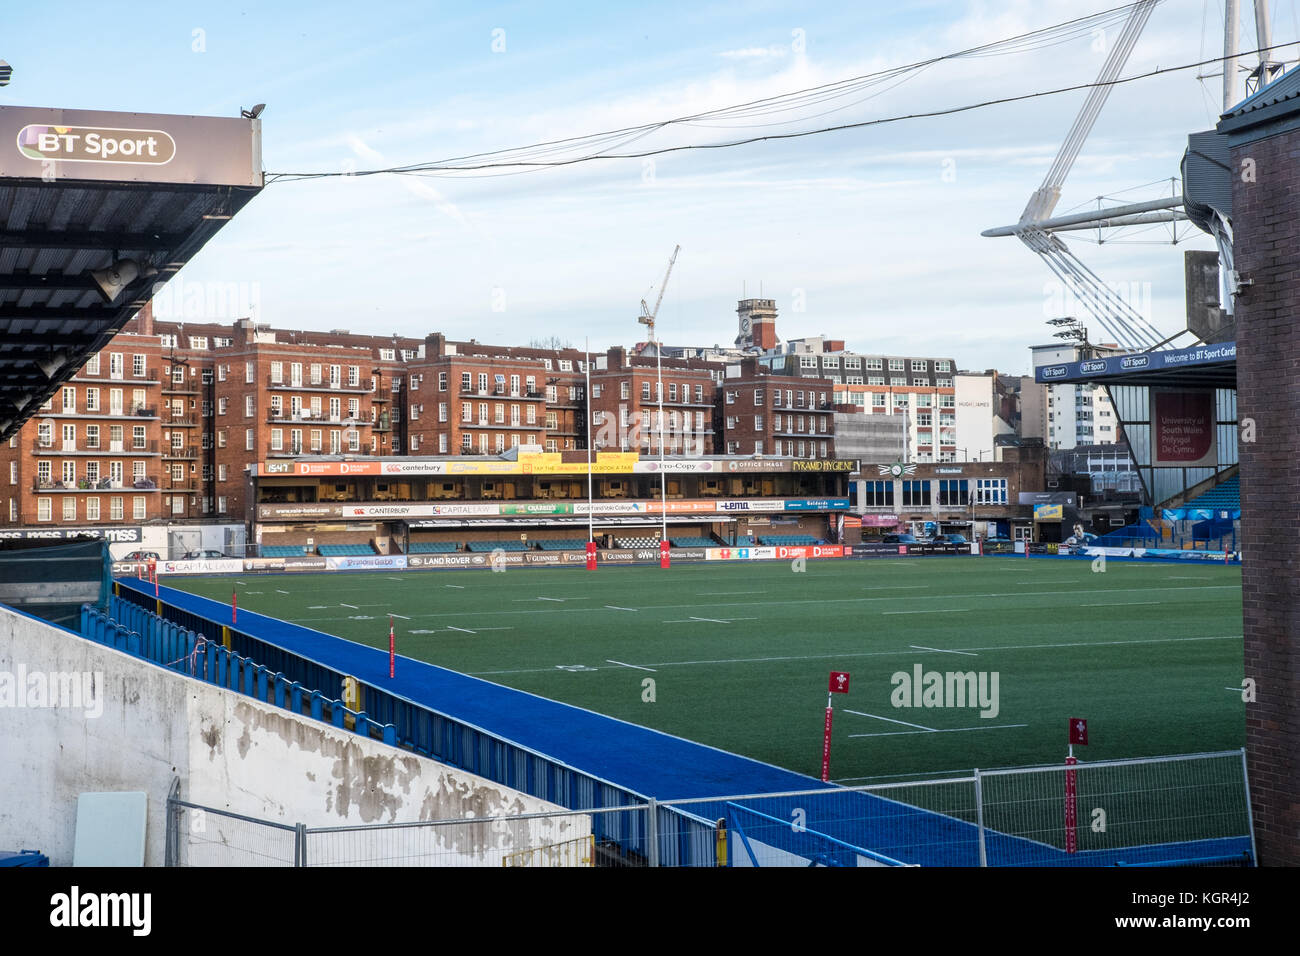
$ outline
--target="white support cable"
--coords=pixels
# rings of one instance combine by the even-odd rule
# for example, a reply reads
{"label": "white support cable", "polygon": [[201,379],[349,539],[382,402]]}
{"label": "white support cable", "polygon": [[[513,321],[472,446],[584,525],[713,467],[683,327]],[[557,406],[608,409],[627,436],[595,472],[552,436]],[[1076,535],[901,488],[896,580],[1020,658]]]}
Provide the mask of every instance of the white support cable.
{"label": "white support cable", "polygon": [[1121,330],[1116,336],[1118,343],[1127,347],[1152,347],[1161,340],[1140,329],[1134,320],[1141,318],[1067,249],[1063,247],[1051,253],[1060,268],[1064,268],[1073,281],[1072,285],[1077,294],[1086,292],[1085,303],[1091,302],[1093,314],[1100,319],[1104,316]]}
{"label": "white support cable", "polygon": [[1107,311],[1091,301],[1093,293],[1086,286],[1076,289],[1072,276],[1063,266],[1059,265],[1053,256],[1047,252],[1040,252],[1041,257],[1050,270],[1055,274],[1065,287],[1072,289],[1110,336],[1116,339],[1118,343],[1122,344],[1125,337],[1110,321]]}
{"label": "white support cable", "polygon": [[1119,320],[1130,321],[1141,333],[1141,337],[1148,339],[1154,345],[1162,341],[1167,337],[1134,308],[1106,284],[1059,240],[1055,240],[1059,245],[1062,255],[1068,258],[1075,268],[1088,277],[1091,281],[1115,307],[1119,311]]}

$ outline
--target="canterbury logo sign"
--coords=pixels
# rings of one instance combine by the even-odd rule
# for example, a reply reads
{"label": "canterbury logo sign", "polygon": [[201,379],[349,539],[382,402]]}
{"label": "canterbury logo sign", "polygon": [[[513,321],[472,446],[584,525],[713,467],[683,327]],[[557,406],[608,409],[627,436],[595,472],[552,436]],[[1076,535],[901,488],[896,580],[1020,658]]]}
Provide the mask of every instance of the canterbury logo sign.
{"label": "canterbury logo sign", "polygon": [[65,126],[27,125],[20,130],[17,139],[18,152],[29,159],[68,162],[102,162],[149,165],[166,165],[176,155],[176,143],[165,131]]}

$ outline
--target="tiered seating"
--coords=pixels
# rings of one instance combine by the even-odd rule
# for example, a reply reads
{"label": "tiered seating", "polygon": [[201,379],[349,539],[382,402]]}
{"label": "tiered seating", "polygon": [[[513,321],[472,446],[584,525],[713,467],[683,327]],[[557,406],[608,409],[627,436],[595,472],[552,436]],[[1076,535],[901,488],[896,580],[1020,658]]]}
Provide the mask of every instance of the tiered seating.
{"label": "tiered seating", "polygon": [[410,542],[408,553],[413,554],[444,553],[460,551],[460,544],[456,542],[444,541],[437,542],[423,541],[421,542]]}
{"label": "tiered seating", "polygon": [[735,547],[752,547],[756,545],[755,537],[751,535],[737,536]]}
{"label": "tiered seating", "polygon": [[322,556],[330,557],[365,556],[373,555],[377,553],[370,543],[360,544],[323,544],[318,547],[318,553]]}
{"label": "tiered seating", "polygon": [[568,539],[540,539],[529,542],[536,545],[540,550],[549,551],[574,550],[585,550],[587,542],[586,538],[572,538]]}
{"label": "tiered seating", "polygon": [[678,548],[707,548],[716,547],[717,543],[710,538],[706,537],[695,536],[693,537],[674,537],[670,538],[670,546]]}
{"label": "tiered seating", "polygon": [[468,549],[473,552],[490,552],[498,550],[513,552],[529,550],[528,545],[518,540],[507,540],[505,541],[471,541],[467,542]]}
{"label": "tiered seating", "polygon": [[799,535],[766,535],[760,536],[761,542],[767,546],[803,546],[820,544],[819,539],[807,534]]}
{"label": "tiered seating", "polygon": [[1182,507],[1186,509],[1241,510],[1239,477],[1234,476],[1186,503]]}
{"label": "tiered seating", "polygon": [[632,550],[647,549],[656,549],[660,546],[658,537],[642,536],[636,537],[615,537],[616,548]]}
{"label": "tiered seating", "polygon": [[308,548],[303,545],[262,545],[261,550],[261,556],[266,557],[293,557],[302,556],[308,553]]}

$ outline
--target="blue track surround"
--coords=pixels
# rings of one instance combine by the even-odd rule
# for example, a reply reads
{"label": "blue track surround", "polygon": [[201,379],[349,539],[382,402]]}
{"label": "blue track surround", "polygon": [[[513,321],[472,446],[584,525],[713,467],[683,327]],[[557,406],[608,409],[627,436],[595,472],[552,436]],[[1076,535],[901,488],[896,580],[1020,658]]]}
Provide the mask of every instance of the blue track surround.
{"label": "blue track surround", "polygon": [[[873,794],[844,794],[843,789],[772,765],[423,662],[400,657],[391,680],[387,652],[267,616],[240,609],[231,637],[234,650],[307,686],[332,694],[345,674],[356,678],[363,687],[362,708],[371,720],[397,727],[397,744],[573,809],[641,804],[647,799],[684,800],[745,794],[824,790],[826,796],[774,797],[746,801],[746,808],[789,822],[797,808],[805,811],[807,829],[904,864],[978,866],[978,832],[975,823]],[[1251,849],[1249,837],[1067,855],[1053,846],[986,830],[988,865],[1097,866],[1238,855]],[[712,821],[729,817],[725,799],[683,805],[680,813],[661,806],[659,859],[666,864],[713,865]],[[163,617],[215,639],[231,616],[231,605],[163,586],[158,591]],[[153,611],[154,586],[138,579],[121,579],[121,596]],[[621,841],[643,852],[644,843]]]}

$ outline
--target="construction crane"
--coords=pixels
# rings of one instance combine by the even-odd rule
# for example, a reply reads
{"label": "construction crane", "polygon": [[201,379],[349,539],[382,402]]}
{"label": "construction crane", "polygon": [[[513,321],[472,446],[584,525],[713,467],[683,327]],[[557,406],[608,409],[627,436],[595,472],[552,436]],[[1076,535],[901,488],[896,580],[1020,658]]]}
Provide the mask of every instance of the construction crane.
{"label": "construction crane", "polygon": [[[662,348],[656,337],[655,324],[658,313],[671,272],[680,249],[680,245],[676,245],[670,258],[663,282],[660,287],[653,311],[649,309],[645,300],[641,299],[641,314],[638,318],[638,322],[649,327],[649,340],[655,344],[658,399],[658,423],[659,467],[661,482],[661,503],[666,503],[666,472],[664,466],[665,439],[664,432],[664,393],[662,375]],[[669,568],[667,520],[667,509],[665,505],[661,510],[661,568]]]}
{"label": "construction crane", "polygon": [[649,309],[645,299],[641,299],[641,314],[638,318],[638,322],[647,326],[649,331],[649,340],[655,343],[655,323],[671,272],[680,249],[680,245],[676,245],[670,258],[663,282],[661,284],[653,312]]}

